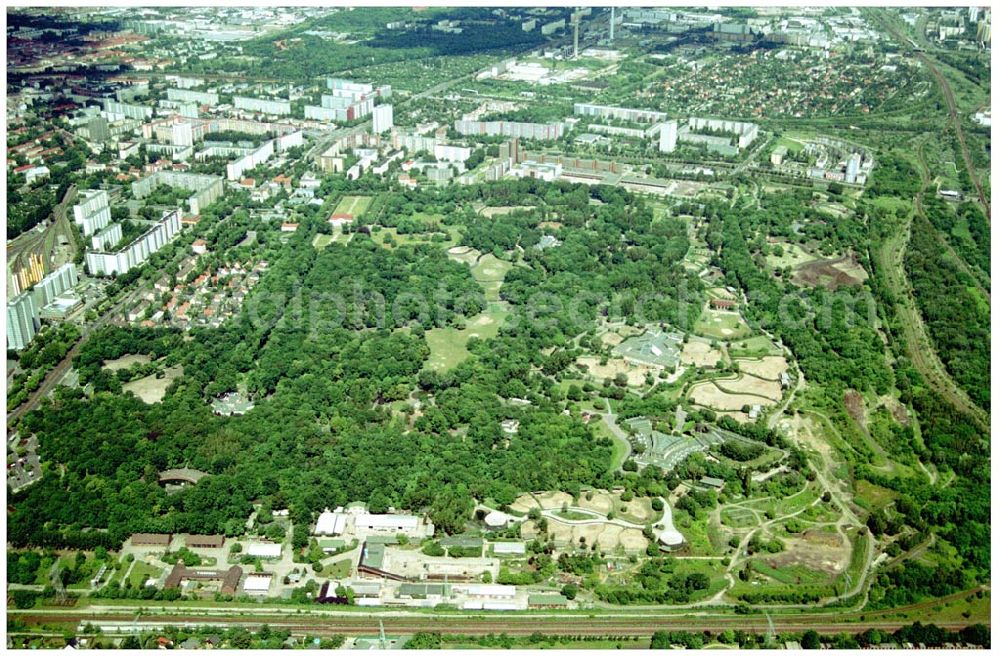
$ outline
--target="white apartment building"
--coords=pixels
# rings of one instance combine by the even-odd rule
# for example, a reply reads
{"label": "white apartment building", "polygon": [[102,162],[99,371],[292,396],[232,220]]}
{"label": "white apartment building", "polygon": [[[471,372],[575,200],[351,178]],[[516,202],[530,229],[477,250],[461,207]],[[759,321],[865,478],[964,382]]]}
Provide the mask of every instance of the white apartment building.
{"label": "white apartment building", "polygon": [[181,213],[179,209],[164,214],[163,218],[136,239],[118,252],[88,251],[86,255],[86,263],[91,274],[109,276],[126,272],[132,268],[145,262],[151,254],[156,252],[176,235],[181,229]]}
{"label": "white apartment building", "polygon": [[375,134],[381,134],[393,128],[393,105],[381,105],[374,108],[373,113],[373,127],[372,132]]}
{"label": "white apartment building", "polygon": [[111,220],[108,193],[103,190],[87,190],[79,192],[79,196],[83,201],[73,206],[73,214],[75,223],[80,226],[84,236],[86,237],[105,227]]}
{"label": "white apartment building", "polygon": [[7,345],[8,349],[20,350],[25,348],[33,338],[39,326],[38,311],[30,294],[25,292],[18,295],[7,302]]}

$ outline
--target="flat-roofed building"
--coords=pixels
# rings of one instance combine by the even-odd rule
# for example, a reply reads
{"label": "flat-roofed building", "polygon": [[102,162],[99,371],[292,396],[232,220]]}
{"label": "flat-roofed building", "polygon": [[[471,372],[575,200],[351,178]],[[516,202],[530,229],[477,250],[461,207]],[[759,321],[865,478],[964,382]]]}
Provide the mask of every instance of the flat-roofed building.
{"label": "flat-roofed building", "polygon": [[254,595],[264,595],[269,591],[273,577],[271,573],[253,573],[246,577],[243,584],[243,592]]}
{"label": "flat-roofed building", "polygon": [[195,568],[187,568],[181,562],[177,562],[166,579],[164,586],[165,590],[181,588],[185,582],[198,581],[219,581],[219,592],[225,595],[235,595],[244,571],[238,566],[233,566],[226,570],[214,570]]}
{"label": "flat-roofed building", "polygon": [[338,509],[337,511],[332,511],[325,509],[318,518],[314,532],[315,535],[338,536],[343,534],[345,530],[348,518],[347,514]]}
{"label": "flat-roofed building", "polygon": [[355,516],[355,530],[359,532],[394,535],[399,534],[404,534],[411,537],[421,537],[433,535],[433,525],[424,521],[421,517],[413,515],[395,514],[373,514],[365,513]]}
{"label": "flat-roofed building", "polygon": [[222,535],[189,535],[185,535],[185,546],[190,548],[214,549],[223,547],[225,542],[225,537]]}
{"label": "flat-roofed building", "polygon": [[526,547],[524,542],[498,542],[492,544],[493,553],[496,555],[511,556],[524,555],[526,552]]}
{"label": "flat-roofed building", "polygon": [[268,559],[277,559],[281,557],[282,549],[282,544],[278,543],[250,543],[247,548],[247,555]]}

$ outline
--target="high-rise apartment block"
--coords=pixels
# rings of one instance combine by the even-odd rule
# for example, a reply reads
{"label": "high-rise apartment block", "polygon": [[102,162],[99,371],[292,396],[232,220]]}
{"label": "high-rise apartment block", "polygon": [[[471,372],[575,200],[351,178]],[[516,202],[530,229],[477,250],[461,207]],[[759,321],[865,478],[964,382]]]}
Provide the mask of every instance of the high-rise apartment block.
{"label": "high-rise apartment block", "polygon": [[393,128],[393,105],[380,105],[374,108],[373,115],[373,128],[372,130],[374,134],[380,134]]}
{"label": "high-rise apartment block", "polygon": [[83,200],[73,207],[74,222],[80,226],[85,237],[91,235],[106,226],[111,221],[111,214],[107,192],[103,190],[84,190],[79,195]]}
{"label": "high-rise apartment block", "polygon": [[31,295],[25,292],[18,295],[9,301],[7,305],[7,349],[19,350],[24,349],[33,338],[39,327],[38,313]]}
{"label": "high-rise apartment block", "polygon": [[678,122],[675,120],[665,122],[661,125],[659,137],[659,152],[670,153],[676,149],[678,134]]}
{"label": "high-rise apartment block", "polygon": [[108,276],[126,272],[132,268],[145,262],[151,254],[157,251],[177,234],[181,229],[181,213],[179,209],[167,213],[149,229],[122,249],[115,252],[89,251],[86,255],[86,263],[91,274]]}

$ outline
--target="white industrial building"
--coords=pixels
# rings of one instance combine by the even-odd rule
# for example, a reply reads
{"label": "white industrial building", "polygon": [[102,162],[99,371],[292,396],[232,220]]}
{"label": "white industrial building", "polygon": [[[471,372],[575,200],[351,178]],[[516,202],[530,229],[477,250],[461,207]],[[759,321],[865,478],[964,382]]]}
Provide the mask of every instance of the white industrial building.
{"label": "white industrial building", "polygon": [[524,555],[526,552],[526,547],[524,542],[498,542],[492,544],[494,555]]}
{"label": "white industrial building", "polygon": [[255,573],[247,576],[244,582],[243,587],[244,592],[249,594],[264,595],[269,591],[273,577],[270,573]]}
{"label": "white industrial building", "polygon": [[143,199],[161,185],[193,192],[187,200],[188,207],[191,213],[196,215],[200,214],[202,209],[219,199],[224,194],[224,184],[222,178],[211,175],[161,170],[147,177],[132,183],[131,187],[133,195],[136,199]]}
{"label": "white industrial building", "polygon": [[194,145],[193,126],[191,123],[176,123],[171,126],[171,143],[180,146],[190,146]]}
{"label": "white industrial building", "polygon": [[355,516],[354,528],[357,533],[390,535],[403,534],[413,538],[420,538],[432,536],[434,531],[432,523],[426,522],[420,516],[401,514],[375,514],[363,513]]}
{"label": "white industrial building", "polygon": [[459,162],[463,163],[471,157],[472,149],[468,147],[453,146],[442,144],[438,144],[433,148],[433,153],[436,159],[440,161],[455,162]]}
{"label": "white industrial building", "polygon": [[759,127],[756,123],[694,117],[690,117],[688,121],[688,127],[691,131],[708,130],[724,132],[736,135],[737,139],[737,149],[744,149],[757,138]]}
{"label": "white industrial building", "polygon": [[346,528],[348,515],[340,508],[335,511],[331,511],[327,508],[319,515],[313,535],[337,536],[342,535]]}
{"label": "white industrial building", "polygon": [[853,184],[857,183],[862,157],[860,153],[855,152],[849,156],[846,163],[845,182]]}
{"label": "white industrial building", "polygon": [[251,556],[269,559],[277,559],[281,557],[282,548],[282,544],[278,543],[250,543],[247,548],[247,554]]}
{"label": "white industrial building", "polygon": [[242,178],[245,171],[249,171],[271,158],[277,150],[277,152],[304,145],[303,132],[297,131],[266,142],[254,151],[234,162],[227,164],[227,180],[238,180]]}

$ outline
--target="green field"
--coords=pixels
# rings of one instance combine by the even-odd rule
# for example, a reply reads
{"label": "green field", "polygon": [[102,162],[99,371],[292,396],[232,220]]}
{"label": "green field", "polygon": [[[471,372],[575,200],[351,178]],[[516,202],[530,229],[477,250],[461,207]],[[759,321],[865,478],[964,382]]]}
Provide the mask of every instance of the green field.
{"label": "green field", "polygon": [[427,365],[430,369],[438,371],[445,371],[459,364],[471,355],[466,348],[469,339],[474,336],[483,339],[487,339],[495,336],[508,315],[506,311],[499,309],[492,309],[480,314],[469,319],[465,328],[461,329],[450,327],[432,329],[425,332],[425,338],[430,349],[430,354]]}
{"label": "green field", "polygon": [[[433,244],[445,249],[451,248],[457,243],[459,235],[459,228],[455,226],[445,227],[448,234],[447,240],[435,241],[434,236],[442,233],[417,233],[399,234],[396,227],[379,227],[372,235],[373,241],[388,248],[399,246],[423,244]],[[392,244],[386,242],[387,236],[391,236]]]}
{"label": "green field", "polygon": [[162,569],[145,563],[140,561],[136,561],[129,574],[128,579],[132,586],[138,588],[142,586],[144,582],[150,578],[157,578],[163,573]]}
{"label": "green field", "polygon": [[366,196],[345,196],[339,202],[333,212],[335,214],[350,214],[357,218],[361,217],[370,205],[373,198]]}
{"label": "green field", "polygon": [[351,570],[351,561],[348,559],[345,559],[326,565],[320,573],[321,576],[333,579],[343,579],[349,577]]}
{"label": "green field", "polygon": [[509,262],[497,258],[492,254],[487,254],[482,256],[472,268],[472,274],[475,279],[483,288],[488,301],[499,301],[499,292],[506,274],[513,265]]}
{"label": "green field", "polygon": [[724,312],[706,309],[699,318],[694,328],[694,333],[707,337],[725,340],[734,340],[750,335],[750,330],[740,315],[732,312]]}
{"label": "green field", "polygon": [[728,347],[729,354],[731,358],[753,357],[757,358],[768,355],[782,355],[782,351],[775,345],[771,339],[764,335],[758,335],[756,336],[730,343]]}
{"label": "green field", "polygon": [[768,266],[776,268],[793,267],[817,259],[818,256],[808,253],[800,245],[786,242],[780,244],[783,251],[781,256],[770,254],[766,256]]}

